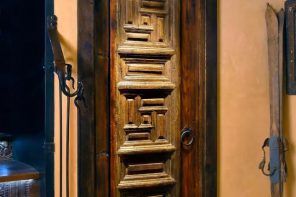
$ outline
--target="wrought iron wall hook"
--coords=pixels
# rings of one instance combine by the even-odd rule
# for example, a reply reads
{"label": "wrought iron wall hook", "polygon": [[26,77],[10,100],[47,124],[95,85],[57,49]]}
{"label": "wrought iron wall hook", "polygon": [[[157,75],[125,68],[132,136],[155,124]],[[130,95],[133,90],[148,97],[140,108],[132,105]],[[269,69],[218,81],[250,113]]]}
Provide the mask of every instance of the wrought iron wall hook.
{"label": "wrought iron wall hook", "polygon": [[77,108],[80,109],[79,102],[81,101],[83,103],[84,107],[87,107],[86,102],[84,95],[84,87],[82,82],[78,82],[78,86],[81,86],[81,88],[80,88],[78,93],[75,99],[74,98],[74,103]]}
{"label": "wrought iron wall hook", "polygon": [[75,80],[72,76],[72,65],[66,63],[64,57],[60,42],[58,35],[57,26],[57,18],[55,15],[48,17],[48,25],[47,27],[54,57],[54,70],[58,77],[60,85],[61,90],[65,96],[69,97],[73,97],[77,96],[79,99],[84,100],[83,97],[83,84],[80,82],[78,82],[77,90],[73,92],[71,92],[69,87],[67,85],[67,81],[70,81],[72,85],[73,89],[74,89]]}
{"label": "wrought iron wall hook", "polygon": [[70,64],[66,64],[66,77],[65,78],[68,82],[69,80],[71,84],[73,89],[75,89],[75,80],[72,76],[72,65]]}
{"label": "wrought iron wall hook", "polygon": [[48,19],[48,24],[47,29],[48,27],[49,38],[51,43],[54,59],[54,71],[58,77],[60,88],[60,148],[60,171],[61,169],[60,176],[60,197],[62,197],[63,179],[62,167],[63,159],[63,145],[62,141],[63,135],[63,119],[62,114],[63,116],[62,92],[67,98],[67,102],[66,133],[66,196],[69,197],[69,148],[70,123],[70,98],[73,97],[75,105],[78,109],[78,112],[80,112],[79,101],[83,101],[85,105],[85,100],[83,95],[84,89],[82,82],[77,82],[77,88],[73,93],[67,83],[70,83],[73,89],[75,89],[75,80],[72,76],[72,65],[66,63],[64,57],[60,42],[58,35],[57,26],[57,16],[50,16]]}

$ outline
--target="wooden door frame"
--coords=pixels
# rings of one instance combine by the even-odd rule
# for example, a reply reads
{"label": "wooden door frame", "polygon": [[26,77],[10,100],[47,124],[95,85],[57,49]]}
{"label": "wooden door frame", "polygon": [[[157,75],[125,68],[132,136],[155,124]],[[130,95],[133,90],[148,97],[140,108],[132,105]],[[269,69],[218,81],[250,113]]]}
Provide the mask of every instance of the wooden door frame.
{"label": "wooden door frame", "polygon": [[[109,196],[109,123],[109,49],[110,25],[112,26],[109,15],[110,11],[109,1],[105,0],[78,0],[78,79],[83,82],[85,90],[86,107],[82,107],[78,115],[78,196],[90,197],[91,196]],[[183,94],[183,98],[191,107],[189,111],[184,111],[187,115],[187,119],[182,119],[182,126],[192,126],[197,140],[196,150],[198,150],[190,161],[197,164],[196,176],[198,180],[189,180],[190,184],[194,185],[199,192],[199,196],[210,197],[217,196],[217,0],[182,0],[182,29],[190,33],[181,35],[183,44],[181,46],[182,50],[186,50],[187,55],[181,54],[181,61],[183,64],[187,63],[182,70],[183,78],[191,79],[193,80],[183,80],[181,87],[190,90],[196,91],[197,95],[196,100],[192,97],[187,97]],[[182,159],[186,161],[188,155],[182,153]],[[182,181],[187,181],[183,177]],[[196,54],[191,56],[187,54]]]}
{"label": "wooden door frame", "polygon": [[42,188],[44,188],[44,194],[48,197],[53,197],[55,188],[54,177],[54,161],[55,163],[54,154],[54,112],[54,77],[53,66],[54,68],[53,61],[54,63],[52,50],[47,31],[47,17],[54,15],[54,0],[44,0],[44,12],[45,14],[44,27],[44,84],[45,91],[44,110],[45,115],[44,126],[45,131],[44,132],[44,146],[43,144],[45,154],[44,159],[45,157],[45,171],[43,184]]}

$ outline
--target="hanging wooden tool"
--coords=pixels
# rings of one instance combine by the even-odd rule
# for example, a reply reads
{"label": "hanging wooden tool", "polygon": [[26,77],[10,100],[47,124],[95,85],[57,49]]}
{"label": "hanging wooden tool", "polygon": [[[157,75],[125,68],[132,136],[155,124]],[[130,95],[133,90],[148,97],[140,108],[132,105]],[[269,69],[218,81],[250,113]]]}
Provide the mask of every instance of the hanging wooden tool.
{"label": "hanging wooden tool", "polygon": [[69,197],[69,141],[70,129],[69,125],[70,121],[70,99],[75,97],[74,102],[77,108],[78,107],[78,103],[81,99],[81,101],[85,102],[83,95],[83,84],[80,82],[78,82],[77,90],[73,92],[70,91],[71,89],[67,84],[68,83],[72,84],[72,90],[74,87],[75,81],[72,75],[72,67],[70,64],[66,64],[60,42],[58,35],[57,26],[57,16],[52,16],[48,18],[48,31],[50,40],[52,47],[54,58],[54,70],[57,75],[59,80],[60,92],[59,96],[60,102],[59,108],[60,112],[60,197],[62,197],[63,173],[62,168],[63,170],[63,153],[62,155],[63,149],[63,120],[62,113],[63,109],[62,100],[63,93],[67,98],[67,106],[66,111],[67,115],[66,120],[66,175],[66,196]]}
{"label": "hanging wooden tool", "polygon": [[[278,14],[269,4],[267,4],[266,15],[266,21],[268,41],[268,53],[269,75],[270,109],[270,138],[266,139],[262,147],[264,154],[263,159],[259,166],[263,173],[265,175],[270,177],[271,185],[271,197],[283,197],[283,184],[286,179],[286,171],[287,173],[285,158],[286,145],[285,140],[283,135],[282,122],[282,111],[283,79],[283,40],[284,18],[284,12],[283,8]],[[264,171],[266,161],[265,154],[265,147],[269,147],[270,151],[270,162],[268,166],[268,172]]]}

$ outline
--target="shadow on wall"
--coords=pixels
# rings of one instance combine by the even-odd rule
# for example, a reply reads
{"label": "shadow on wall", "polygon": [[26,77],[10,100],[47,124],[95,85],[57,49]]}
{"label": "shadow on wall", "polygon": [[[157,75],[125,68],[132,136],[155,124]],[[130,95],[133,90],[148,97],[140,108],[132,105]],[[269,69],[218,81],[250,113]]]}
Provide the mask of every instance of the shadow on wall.
{"label": "shadow on wall", "polygon": [[283,112],[284,120],[284,134],[286,138],[287,140],[288,138],[288,150],[286,153],[286,158],[288,169],[288,174],[287,181],[286,185],[285,190],[286,197],[293,197],[295,181],[295,172],[293,167],[295,164],[293,160],[293,156],[295,153],[295,148],[293,144],[291,143],[289,143],[289,139],[292,139],[291,132],[292,132],[292,128],[290,127],[291,123],[291,115],[290,117],[292,107],[289,105],[289,101],[288,97],[290,96],[285,96],[284,99],[284,108]]}

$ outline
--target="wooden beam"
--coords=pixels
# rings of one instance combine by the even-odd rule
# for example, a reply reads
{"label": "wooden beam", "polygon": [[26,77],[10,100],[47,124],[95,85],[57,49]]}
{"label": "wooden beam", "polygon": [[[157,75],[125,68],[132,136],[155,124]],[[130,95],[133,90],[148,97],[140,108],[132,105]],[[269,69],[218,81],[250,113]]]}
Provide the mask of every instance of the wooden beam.
{"label": "wooden beam", "polygon": [[185,196],[205,196],[207,197],[216,196],[217,192],[217,185],[216,181],[217,171],[217,143],[216,139],[217,133],[217,68],[217,0],[186,0],[182,2],[181,41],[181,46],[182,82],[181,88],[182,116],[182,128],[188,127],[191,128],[196,141],[193,144],[190,150],[183,150],[181,154],[182,160],[182,194]]}
{"label": "wooden beam", "polygon": [[45,119],[44,124],[45,130],[44,134],[45,138],[44,140],[45,158],[46,167],[45,168],[45,183],[43,187],[45,188],[45,193],[47,197],[53,197],[55,188],[54,177],[54,161],[55,163],[54,154],[54,113],[54,83],[53,60],[53,55],[50,42],[48,37],[46,21],[48,16],[52,16],[54,13],[54,0],[45,0],[45,26],[44,30],[45,34],[44,61],[45,79]]}
{"label": "wooden beam", "polygon": [[217,0],[206,0],[205,11],[205,22],[206,40],[205,45],[206,57],[206,98],[205,96],[206,104],[205,106],[206,110],[205,131],[204,160],[204,189],[203,187],[204,195],[202,196],[208,197],[217,196],[217,90],[217,58],[217,25],[218,27],[217,18]]}
{"label": "wooden beam", "polygon": [[94,81],[95,67],[94,69],[95,61],[95,23],[95,0],[78,0],[78,80],[82,82],[84,86],[84,95],[86,102],[86,106],[81,105],[78,111],[78,196],[89,197],[94,196],[95,192],[96,179],[95,174],[95,136],[95,108]]}
{"label": "wooden beam", "polygon": [[95,46],[97,46],[95,50],[95,56],[96,60],[95,69],[95,120],[96,144],[96,178],[97,182],[95,190],[96,190],[96,196],[109,196],[109,99],[109,33],[109,0],[97,0],[95,7],[95,25],[96,33]]}

